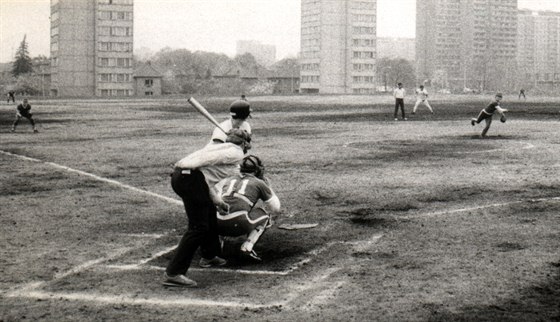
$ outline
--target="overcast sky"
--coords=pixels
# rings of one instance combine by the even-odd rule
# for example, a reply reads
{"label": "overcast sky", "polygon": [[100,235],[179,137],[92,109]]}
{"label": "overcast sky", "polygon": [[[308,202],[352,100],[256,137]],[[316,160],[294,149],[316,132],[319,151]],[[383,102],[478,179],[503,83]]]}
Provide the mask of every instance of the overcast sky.
{"label": "overcast sky", "polygon": [[[164,47],[181,48],[225,53],[231,56],[235,55],[236,40],[255,40],[276,46],[278,59],[296,55],[299,50],[300,18],[300,0],[135,0],[134,8],[135,16],[134,45],[135,49],[146,47],[156,51]],[[0,0],[0,62],[7,62],[12,60],[15,51],[26,33],[31,56],[44,55],[49,57],[49,30],[50,0]],[[378,0],[378,36],[397,37],[415,37],[415,0]],[[520,8],[560,11],[560,0],[518,0]]]}

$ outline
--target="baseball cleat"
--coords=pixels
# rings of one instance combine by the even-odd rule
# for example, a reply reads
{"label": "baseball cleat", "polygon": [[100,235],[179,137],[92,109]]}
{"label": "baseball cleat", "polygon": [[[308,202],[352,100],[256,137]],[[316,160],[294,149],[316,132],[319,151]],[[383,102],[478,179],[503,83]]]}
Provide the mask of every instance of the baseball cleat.
{"label": "baseball cleat", "polygon": [[164,286],[177,287],[195,287],[198,285],[195,281],[188,278],[184,275],[180,274],[179,275],[171,276],[166,273],[164,273],[165,280],[163,283]]}
{"label": "baseball cleat", "polygon": [[223,266],[227,264],[227,261],[217,256],[212,259],[208,259],[202,258],[201,259],[199,263],[199,266],[203,268],[218,267],[219,267]]}
{"label": "baseball cleat", "polygon": [[475,119],[471,119],[471,125],[474,126],[476,121]]}

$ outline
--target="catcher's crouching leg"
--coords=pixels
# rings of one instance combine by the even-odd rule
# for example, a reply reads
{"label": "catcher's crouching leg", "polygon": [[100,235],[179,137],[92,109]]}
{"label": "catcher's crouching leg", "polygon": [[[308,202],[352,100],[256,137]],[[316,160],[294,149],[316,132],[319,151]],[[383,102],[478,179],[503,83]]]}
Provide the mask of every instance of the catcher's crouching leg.
{"label": "catcher's crouching leg", "polygon": [[252,258],[260,261],[262,259],[254,252],[253,248],[260,238],[264,233],[266,229],[272,226],[271,216],[262,208],[256,208],[251,211],[250,216],[256,223],[255,227],[249,234],[246,241],[242,244],[240,249],[242,253]]}

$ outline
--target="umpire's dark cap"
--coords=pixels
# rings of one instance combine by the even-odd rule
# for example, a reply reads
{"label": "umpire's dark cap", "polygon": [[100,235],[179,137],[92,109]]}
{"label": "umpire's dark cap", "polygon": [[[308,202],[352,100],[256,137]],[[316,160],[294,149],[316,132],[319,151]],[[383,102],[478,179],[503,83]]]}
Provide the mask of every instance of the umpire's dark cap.
{"label": "umpire's dark cap", "polygon": [[250,105],[247,101],[243,100],[235,100],[230,106],[230,115],[231,115],[233,119],[245,119],[249,117],[250,117],[251,110]]}
{"label": "umpire's dark cap", "polygon": [[229,142],[238,145],[240,145],[244,143],[250,143],[251,141],[251,136],[247,131],[239,129],[233,129],[228,132],[228,134],[225,142]]}

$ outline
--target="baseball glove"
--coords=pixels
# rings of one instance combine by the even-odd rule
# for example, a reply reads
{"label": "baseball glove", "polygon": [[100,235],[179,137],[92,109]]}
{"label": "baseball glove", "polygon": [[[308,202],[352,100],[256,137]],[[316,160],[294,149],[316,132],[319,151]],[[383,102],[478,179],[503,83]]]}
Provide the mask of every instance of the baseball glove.
{"label": "baseball glove", "polygon": [[506,122],[506,118],[505,115],[502,115],[500,119],[501,122],[504,123]]}

